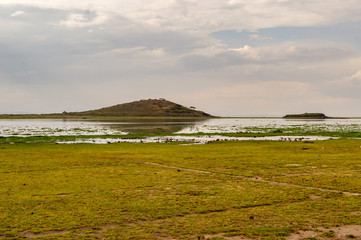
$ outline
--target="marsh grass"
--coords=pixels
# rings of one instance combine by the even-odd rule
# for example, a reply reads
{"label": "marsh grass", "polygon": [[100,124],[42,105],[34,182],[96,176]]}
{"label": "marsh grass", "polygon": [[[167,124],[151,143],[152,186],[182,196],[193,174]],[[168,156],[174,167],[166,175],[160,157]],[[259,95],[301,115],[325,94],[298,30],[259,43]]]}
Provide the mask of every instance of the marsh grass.
{"label": "marsh grass", "polygon": [[[161,144],[154,143],[142,144],[131,144],[127,143],[100,145],[84,144],[58,145],[49,143],[7,144],[0,145],[0,237],[4,239],[18,239],[34,234],[41,239],[98,239],[102,238],[117,239],[193,239],[208,234],[223,234],[227,236],[243,236],[253,239],[283,239],[291,233],[301,229],[314,229],[318,227],[331,227],[352,224],[361,224],[361,218],[353,213],[359,211],[361,196],[350,196],[340,193],[344,191],[361,193],[361,141],[344,139],[310,143],[298,142],[216,142],[211,144],[186,146],[175,143]],[[291,186],[254,181],[257,179],[295,184]],[[335,192],[304,188],[308,186],[337,191]]]}
{"label": "marsh grass", "polygon": [[241,137],[255,138],[260,137],[285,136],[313,136],[347,138],[361,138],[361,132],[353,131],[346,131],[342,132],[336,131],[299,131],[283,129],[284,128],[271,129],[264,131],[252,131],[228,133],[205,133],[201,132],[193,133],[170,133],[164,129],[158,128],[160,129],[136,129],[135,133],[121,134],[96,134],[92,135],[92,131],[88,131],[87,135],[81,134],[77,134],[60,136],[42,135],[26,135],[19,136],[15,133],[11,136],[8,137],[0,136],[0,144],[29,143],[45,143],[68,142],[80,140],[95,139],[104,139],[108,138],[121,139],[143,139],[153,137],[178,137],[187,136],[191,137],[214,136]]}

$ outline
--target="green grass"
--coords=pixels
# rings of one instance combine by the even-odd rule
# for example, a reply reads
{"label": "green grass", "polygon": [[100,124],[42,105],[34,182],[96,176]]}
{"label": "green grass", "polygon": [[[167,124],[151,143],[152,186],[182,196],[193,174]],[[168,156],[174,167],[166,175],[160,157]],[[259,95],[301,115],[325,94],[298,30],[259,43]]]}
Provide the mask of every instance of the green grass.
{"label": "green grass", "polygon": [[[203,145],[184,146],[173,143],[165,144],[130,144],[126,143],[102,145],[83,144],[59,145],[48,143],[0,144],[0,239],[22,239],[28,234],[38,234],[39,239],[196,239],[201,236],[221,234],[225,237],[242,236],[252,239],[283,239],[292,233],[302,230],[357,224],[361,225],[361,220],[358,214],[361,203],[361,196],[351,196],[339,193],[343,191],[361,194],[361,140],[348,140],[344,139],[310,143],[298,142],[273,142],[269,141],[221,142]],[[270,184],[265,181],[288,183],[293,186]],[[333,233],[329,230],[323,237],[332,238]],[[306,187],[311,187],[334,190],[322,191]]]}

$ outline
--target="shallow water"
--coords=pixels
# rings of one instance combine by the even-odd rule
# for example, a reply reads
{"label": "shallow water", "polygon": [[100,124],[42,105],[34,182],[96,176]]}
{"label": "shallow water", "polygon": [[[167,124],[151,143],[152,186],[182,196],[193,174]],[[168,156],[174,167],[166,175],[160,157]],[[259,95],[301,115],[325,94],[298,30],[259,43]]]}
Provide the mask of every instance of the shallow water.
{"label": "shallow water", "polygon": [[181,120],[183,119],[138,119],[116,120],[79,120],[45,119],[0,119],[0,136],[4,137],[15,136],[25,137],[28,136],[59,136],[82,135],[108,135],[134,133],[172,133],[177,132],[187,127],[190,127],[196,123],[202,121],[198,119],[193,120],[189,119]]}
{"label": "shallow water", "polygon": [[49,119],[0,119],[0,136],[4,137],[11,136],[53,136],[76,135],[117,135],[131,133],[186,133],[190,134],[195,133],[226,133],[249,132],[269,132],[279,128],[285,133],[294,133],[313,132],[327,131],[344,132],[361,132],[361,119],[337,119],[315,120],[292,120],[264,118],[221,118],[219,119],[197,120],[175,120],[153,119],[149,120],[129,119],[127,121],[121,120],[108,120],[104,121],[96,120],[71,120]]}
{"label": "shallow water", "polygon": [[273,118],[233,118],[231,119],[210,119],[203,122],[197,123],[193,126],[189,126],[177,132],[180,133],[195,133],[199,132],[210,133],[225,133],[248,132],[266,132],[269,130],[281,129],[303,131],[326,131],[349,132],[353,131],[360,132],[361,130],[361,119],[336,119],[314,120],[291,119]]}
{"label": "shallow water", "polygon": [[79,135],[95,135],[118,134],[127,134],[119,130],[103,126],[101,122],[75,121],[62,120],[52,119],[10,119],[12,120],[4,119],[0,119],[0,136],[4,137],[15,136],[25,137],[30,136],[56,136]]}

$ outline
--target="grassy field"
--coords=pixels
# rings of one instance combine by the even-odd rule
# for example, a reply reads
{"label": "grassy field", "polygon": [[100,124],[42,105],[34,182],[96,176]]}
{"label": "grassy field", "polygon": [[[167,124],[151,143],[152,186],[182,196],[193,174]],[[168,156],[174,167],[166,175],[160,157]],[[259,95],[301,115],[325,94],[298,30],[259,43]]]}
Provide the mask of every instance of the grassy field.
{"label": "grassy field", "polygon": [[[342,239],[361,238],[355,231],[361,223],[361,140],[335,140],[308,142],[279,142],[263,141],[217,142],[201,145],[182,145],[178,143],[158,144],[154,143],[142,144],[125,143],[101,145],[83,144],[61,145],[49,143],[36,143],[0,144],[0,239],[34,238],[39,239]],[[352,226],[345,232],[338,236],[337,228]]]}

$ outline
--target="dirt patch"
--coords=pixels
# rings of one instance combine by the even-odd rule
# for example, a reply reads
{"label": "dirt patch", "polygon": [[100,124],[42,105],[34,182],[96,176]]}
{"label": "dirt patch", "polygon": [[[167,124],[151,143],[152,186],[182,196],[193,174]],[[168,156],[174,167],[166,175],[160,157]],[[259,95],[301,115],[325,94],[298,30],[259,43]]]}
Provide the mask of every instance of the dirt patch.
{"label": "dirt patch", "polygon": [[153,236],[157,238],[155,239],[162,240],[176,240],[178,239],[174,238],[168,236],[164,236],[160,234],[156,233],[154,233]]}
{"label": "dirt patch", "polygon": [[321,196],[313,195],[312,194],[308,196],[311,200],[317,200],[323,198]]}
{"label": "dirt patch", "polygon": [[335,232],[335,237],[338,239],[348,239],[353,238],[351,237],[357,238],[361,237],[361,225],[349,225],[347,226],[339,227],[331,229]]}
{"label": "dirt patch", "polygon": [[[58,235],[60,235],[68,233],[75,230],[86,231],[90,231],[94,228],[86,227],[81,227],[83,228],[79,228],[71,230],[67,230],[51,231],[46,232],[42,233],[38,233],[24,232],[20,234],[22,236],[26,238],[31,238],[50,237],[55,237]],[[106,224],[96,227],[94,233],[96,235],[99,237],[101,237],[101,232],[106,230],[108,229],[115,228],[119,227],[119,224],[109,223],[111,224]]]}
{"label": "dirt patch", "polygon": [[60,231],[51,231],[43,233],[37,233],[25,232],[21,234],[23,236],[27,238],[34,238],[45,237],[49,237],[59,235],[65,234],[70,232],[70,230],[62,230]]}
{"label": "dirt patch", "polygon": [[252,240],[249,238],[247,238],[243,236],[238,236],[226,237],[224,233],[219,233],[221,234],[205,235],[202,237],[198,237],[198,239],[209,239],[220,238],[226,240]]}
{"label": "dirt patch", "polygon": [[62,193],[60,194],[56,194],[57,197],[65,197],[70,196],[75,194],[71,193]]}
{"label": "dirt patch", "polygon": [[357,239],[361,237],[361,225],[346,225],[348,226],[336,227],[327,229],[323,228],[319,228],[312,231],[311,230],[305,231],[299,231],[290,235],[290,236],[285,239],[290,240],[300,240],[313,238],[318,239],[336,239],[338,240]]}
{"label": "dirt patch", "polygon": [[300,164],[286,164],[286,166],[293,167],[298,167],[303,165]]}
{"label": "dirt patch", "polygon": [[105,230],[119,227],[119,224],[113,223],[109,223],[111,224],[106,224],[99,227],[102,231]]}
{"label": "dirt patch", "polygon": [[354,211],[356,212],[351,212],[351,215],[361,215],[361,211]]}
{"label": "dirt patch", "polygon": [[290,240],[297,240],[311,238],[315,238],[317,237],[319,233],[317,233],[313,231],[299,231],[297,232],[292,234],[288,237],[285,239]]}

